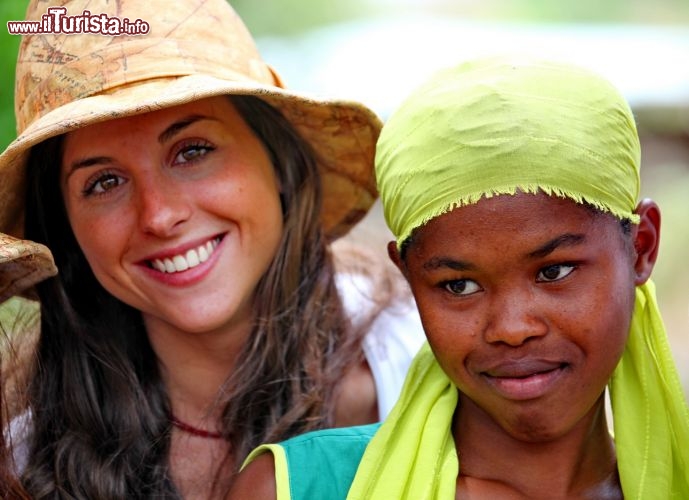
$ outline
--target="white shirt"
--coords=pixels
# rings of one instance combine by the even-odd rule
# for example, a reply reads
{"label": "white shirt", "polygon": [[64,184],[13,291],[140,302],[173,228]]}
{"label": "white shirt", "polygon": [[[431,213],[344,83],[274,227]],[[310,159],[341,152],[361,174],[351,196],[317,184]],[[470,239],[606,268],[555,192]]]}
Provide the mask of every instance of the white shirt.
{"label": "white shirt", "polygon": [[[412,360],[425,340],[424,334],[416,306],[410,293],[409,298],[397,300],[381,311],[374,321],[363,342],[364,353],[373,375],[377,393],[379,417],[383,420],[393,407],[400,393],[407,371]],[[365,276],[356,274],[338,274],[336,280],[337,287],[342,297],[345,309],[356,324],[357,317],[362,317],[362,311],[368,311],[375,306],[371,288],[372,284],[371,279]]]}

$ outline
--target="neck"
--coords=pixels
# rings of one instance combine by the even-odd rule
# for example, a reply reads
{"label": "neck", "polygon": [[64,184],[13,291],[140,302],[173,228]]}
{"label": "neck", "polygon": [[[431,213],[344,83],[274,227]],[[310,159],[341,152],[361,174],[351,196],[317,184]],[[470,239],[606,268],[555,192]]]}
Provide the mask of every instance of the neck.
{"label": "neck", "polygon": [[164,323],[146,318],[146,328],[152,347],[156,354],[165,386],[170,400],[172,414],[180,420],[202,429],[217,431],[219,417],[222,410],[220,406],[219,395],[234,367],[237,358],[252,327],[248,324],[228,330],[205,333],[193,333],[177,330]]}
{"label": "neck", "polygon": [[516,497],[531,498],[618,498],[620,493],[614,445],[609,433],[605,415],[603,396],[576,426],[563,435],[540,441],[526,441],[512,437],[485,416],[481,418],[464,417],[475,413],[477,407],[465,397],[461,397],[460,409],[455,418],[454,431],[460,464],[459,487],[477,491],[485,491],[484,487],[497,488]]}
{"label": "neck", "polygon": [[[220,417],[223,409],[219,394],[235,366],[236,360],[251,331],[251,321],[247,320],[245,324],[211,332],[199,333],[181,331],[153,318],[145,317],[146,331],[158,359],[161,375],[167,391],[171,407],[171,424],[173,428],[169,454],[170,472],[176,486],[184,498],[218,498],[218,492],[224,491],[233,475],[234,459],[229,441],[221,438],[211,438],[201,435],[205,431],[211,436],[223,433]],[[203,432],[189,432],[185,425]],[[175,425],[174,418],[183,425]]]}

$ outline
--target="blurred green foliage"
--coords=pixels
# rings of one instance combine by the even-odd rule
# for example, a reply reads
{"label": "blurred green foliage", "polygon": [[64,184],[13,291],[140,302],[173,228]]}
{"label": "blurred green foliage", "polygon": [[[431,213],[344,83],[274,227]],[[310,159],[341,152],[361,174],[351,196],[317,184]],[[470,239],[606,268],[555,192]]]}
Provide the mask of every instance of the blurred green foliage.
{"label": "blurred green foliage", "polygon": [[23,19],[26,8],[26,2],[17,0],[10,1],[6,0],[0,3],[0,20],[2,24],[0,28],[0,146],[3,150],[16,135],[13,104],[14,86],[14,75],[17,53],[21,37],[9,35],[6,24],[8,20]]}

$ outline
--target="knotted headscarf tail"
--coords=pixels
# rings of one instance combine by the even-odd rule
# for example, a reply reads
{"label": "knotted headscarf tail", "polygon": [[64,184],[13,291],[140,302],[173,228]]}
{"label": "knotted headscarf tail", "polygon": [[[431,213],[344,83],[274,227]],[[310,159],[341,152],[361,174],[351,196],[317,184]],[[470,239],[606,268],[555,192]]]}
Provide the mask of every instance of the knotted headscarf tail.
{"label": "knotted headscarf tail", "polygon": [[650,281],[637,288],[635,309],[629,338],[622,358],[609,384],[610,390],[618,464],[624,494],[626,499],[689,499],[689,413],[657,304],[654,284]]}
{"label": "knotted headscarf tail", "polygon": [[[639,193],[640,146],[634,120],[626,101],[607,81],[589,71],[557,63],[496,58],[464,64],[442,72],[412,95],[386,122],[377,147],[376,174],[386,219],[400,246],[416,227],[456,207],[493,195],[540,191],[593,205],[616,216],[638,222],[634,211]],[[625,498],[646,500],[689,499],[689,414],[657,305],[653,283],[637,286],[635,307],[628,342],[610,383],[618,467]],[[350,491],[348,499],[454,499],[459,464],[451,432],[452,417],[457,403],[457,391],[426,346],[419,354],[409,372],[400,400],[367,448]]]}

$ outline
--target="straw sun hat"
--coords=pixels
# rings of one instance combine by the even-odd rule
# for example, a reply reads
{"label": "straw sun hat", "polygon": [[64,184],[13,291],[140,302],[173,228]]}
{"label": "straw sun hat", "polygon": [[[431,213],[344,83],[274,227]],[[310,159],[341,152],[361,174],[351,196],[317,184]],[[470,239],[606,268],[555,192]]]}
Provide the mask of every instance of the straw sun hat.
{"label": "straw sun hat", "polygon": [[136,35],[66,34],[70,26],[61,18],[61,33],[23,36],[19,52],[16,74],[15,105],[18,136],[0,157],[0,230],[21,237],[24,211],[25,167],[30,148],[47,139],[94,123],[165,108],[212,96],[230,94],[258,96],[280,110],[315,151],[323,182],[324,198],[322,221],[327,234],[332,239],[342,235],[366,213],[377,195],[373,171],[374,146],[382,124],[374,113],[362,105],[353,102],[319,99],[284,89],[279,77],[262,59],[249,32],[226,0],[118,0],[31,0],[25,19],[56,18],[47,9],[65,6],[64,17],[80,18],[90,31],[96,25],[111,28],[127,21],[131,29],[148,32]]}

